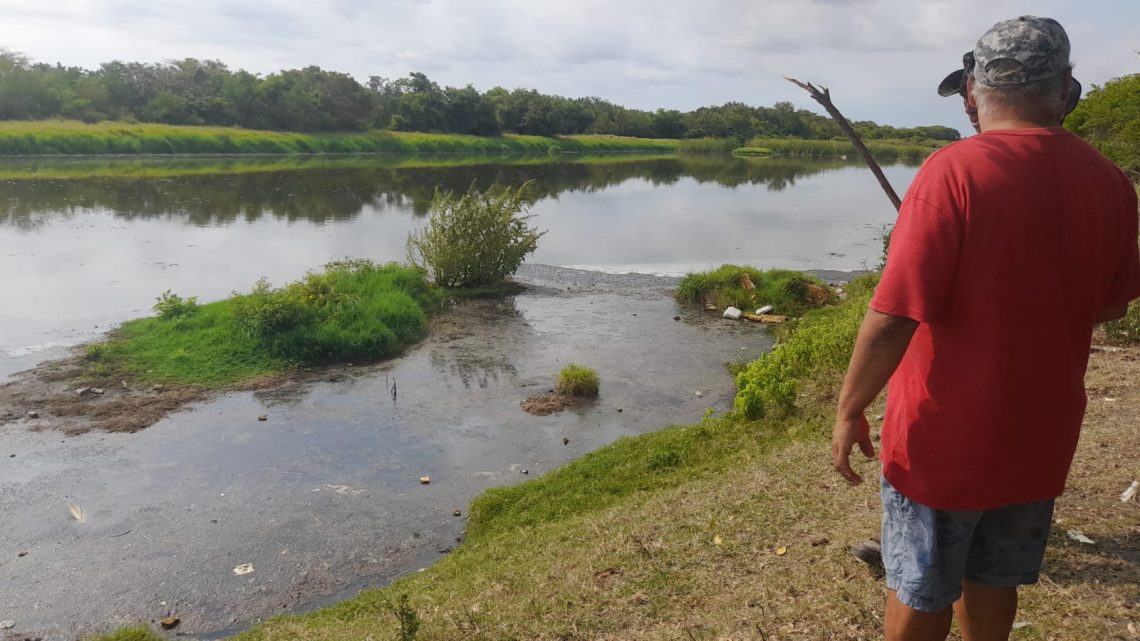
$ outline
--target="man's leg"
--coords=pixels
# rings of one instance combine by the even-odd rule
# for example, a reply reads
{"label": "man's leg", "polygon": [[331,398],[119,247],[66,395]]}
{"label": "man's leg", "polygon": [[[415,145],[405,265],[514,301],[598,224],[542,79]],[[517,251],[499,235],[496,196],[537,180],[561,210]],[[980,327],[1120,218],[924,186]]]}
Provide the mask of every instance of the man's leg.
{"label": "man's leg", "polygon": [[991,587],[966,579],[963,583],[963,594],[961,599],[954,604],[954,613],[962,633],[963,641],[1007,641],[1011,632],[1016,614],[1018,599],[1016,587]]}
{"label": "man's leg", "polygon": [[[899,601],[895,590],[888,590],[885,623],[885,641],[945,641],[951,626],[952,608],[948,607],[938,612],[924,612],[913,609]],[[976,641],[967,637],[967,641]]]}

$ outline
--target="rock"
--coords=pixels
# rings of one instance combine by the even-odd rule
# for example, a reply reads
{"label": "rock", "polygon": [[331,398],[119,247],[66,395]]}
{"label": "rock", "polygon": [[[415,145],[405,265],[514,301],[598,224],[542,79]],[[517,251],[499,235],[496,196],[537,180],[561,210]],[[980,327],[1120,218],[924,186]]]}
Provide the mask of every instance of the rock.
{"label": "rock", "polygon": [[694,395],[699,398],[704,396],[702,391],[698,390],[699,391],[695,391]]}
{"label": "rock", "polygon": [[15,622],[12,620],[5,620],[0,622],[0,630],[10,629],[15,627]]}
{"label": "rock", "polygon": [[622,407],[618,407],[616,411],[620,413],[623,412],[623,408]]}
{"label": "rock", "polygon": [[22,552],[18,552],[18,557],[25,557],[28,553],[25,551],[20,551]]}
{"label": "rock", "polygon": [[82,396],[87,394],[91,392],[91,388],[87,387],[80,387],[75,390],[75,394],[78,396]]}
{"label": "rock", "polygon": [[36,419],[40,417],[40,415],[38,411],[32,410],[30,410],[26,412],[26,416],[31,419]]}
{"label": "rock", "polygon": [[101,388],[91,388],[90,392],[97,395],[101,395],[104,394],[104,390]]}
{"label": "rock", "polygon": [[563,437],[562,441],[564,445],[564,446],[569,444],[570,440],[568,437]]}
{"label": "rock", "polygon": [[674,316],[673,319],[675,321],[680,321],[681,319],[681,317],[679,316]]}
{"label": "rock", "polygon": [[420,476],[419,481],[420,483],[425,485],[430,484],[431,480],[430,476]]}
{"label": "rock", "polygon": [[179,625],[180,621],[180,618],[175,616],[171,616],[158,621],[163,629],[171,629]]}
{"label": "rock", "polygon": [[267,415],[259,415],[256,419],[260,422],[264,422],[268,419]]}
{"label": "rock", "polygon": [[151,387],[152,391],[159,392],[163,391],[164,390],[164,386],[160,384],[156,384]]}
{"label": "rock", "polygon": [[233,570],[233,574],[236,576],[240,576],[248,574],[254,572],[254,567],[251,563],[246,563],[236,566]]}
{"label": "rock", "polygon": [[458,517],[460,517],[462,514],[461,510],[457,509],[453,511],[453,516]]}

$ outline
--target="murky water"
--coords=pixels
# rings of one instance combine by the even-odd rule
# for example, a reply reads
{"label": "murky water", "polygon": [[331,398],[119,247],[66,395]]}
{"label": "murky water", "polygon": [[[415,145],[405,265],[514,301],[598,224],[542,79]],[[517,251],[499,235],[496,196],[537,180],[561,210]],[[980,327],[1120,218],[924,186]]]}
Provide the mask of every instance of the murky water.
{"label": "murky water", "polygon": [[[895,215],[867,169],[853,162],[778,158],[738,159],[718,157],[656,158],[613,156],[598,160],[523,159],[512,164],[474,157],[427,162],[353,157],[348,158],[250,161],[214,160],[31,161],[0,163],[0,274],[5,274],[0,312],[0,376],[44,358],[37,350],[88,340],[121,321],[148,313],[157,295],[166,290],[210,301],[250,287],[262,275],[279,284],[333,259],[349,256],[403,261],[407,234],[422,225],[434,189],[464,189],[473,181],[516,185],[533,179],[533,224],[548,231],[530,262],[590,269],[676,274],[734,261],[764,267],[856,269],[879,263],[881,230]],[[901,193],[913,177],[915,167],[887,166],[886,173]]]}
{"label": "murky water", "polygon": [[[734,390],[725,362],[756,357],[771,347],[769,331],[678,306],[669,295],[676,278],[619,272],[677,273],[729,261],[798,268],[858,269],[878,262],[880,231],[894,213],[867,171],[846,163],[765,160],[608,158],[604,162],[530,161],[514,165],[479,161],[440,167],[357,159],[243,162],[222,175],[207,161],[129,161],[96,178],[104,166],[70,162],[19,166],[24,175],[0,185],[0,272],[5,274],[0,323],[0,376],[27,366],[87,338],[127,318],[145,314],[157,294],[167,289],[208,300],[249,286],[262,275],[280,283],[343,255],[401,260],[407,233],[419,227],[434,188],[535,180],[532,213],[546,235],[535,258],[518,273],[525,293],[497,301],[469,301],[435,319],[431,337],[394,361],[330,374],[331,379],[270,392],[225,394],[176,414],[137,434],[89,434],[73,437],[29,430],[26,419],[0,427],[0,619],[16,620],[15,638],[62,639],[177,613],[184,633],[202,634],[243,627],[273,614],[317,605],[425,566],[454,546],[468,502],[484,488],[523,481],[621,437],[699,420],[707,408],[728,410]],[[571,360],[598,368],[603,388],[597,402],[545,418],[529,416],[518,402],[549,387],[554,373]],[[915,169],[895,166],[886,171],[901,192]],[[84,506],[87,524],[68,516],[68,501]],[[397,400],[385,393],[391,380],[399,381]],[[232,569],[249,562],[253,573],[237,576]]]}

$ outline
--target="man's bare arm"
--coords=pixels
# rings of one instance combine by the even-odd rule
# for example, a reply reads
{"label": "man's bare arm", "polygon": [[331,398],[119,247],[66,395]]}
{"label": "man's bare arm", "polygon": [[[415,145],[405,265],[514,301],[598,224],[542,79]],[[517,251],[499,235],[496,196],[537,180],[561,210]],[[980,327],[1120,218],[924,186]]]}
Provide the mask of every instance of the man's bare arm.
{"label": "man's bare arm", "polygon": [[918,325],[917,321],[904,317],[885,314],[869,309],[860,328],[839,401],[837,417],[833,433],[832,453],[834,468],[852,484],[859,484],[863,479],[851,469],[849,459],[853,446],[858,444],[864,455],[871,459],[874,455],[874,447],[870,438],[869,427],[864,412],[886,385],[901,360]]}

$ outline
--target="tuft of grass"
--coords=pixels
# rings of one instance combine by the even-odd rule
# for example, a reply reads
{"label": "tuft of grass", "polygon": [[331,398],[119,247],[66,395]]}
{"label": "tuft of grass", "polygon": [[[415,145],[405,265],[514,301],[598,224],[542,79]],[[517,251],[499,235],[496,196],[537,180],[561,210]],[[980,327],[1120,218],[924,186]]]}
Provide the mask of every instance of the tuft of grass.
{"label": "tuft of grass", "polygon": [[596,397],[599,392],[599,377],[597,371],[591,368],[571,363],[560,370],[556,380],[555,391],[559,393],[575,397]]}
{"label": "tuft of grass", "polygon": [[[420,271],[396,265],[377,265],[368,261],[341,261],[328,264],[322,273],[310,273],[302,280],[275,290],[263,281],[248,294],[239,294],[225,300],[196,305],[187,313],[161,315],[125,322],[107,342],[90,346],[85,354],[91,376],[125,375],[144,381],[190,384],[213,389],[284,370],[299,364],[370,360],[391,356],[427,333],[427,315],[439,306],[440,294],[428,286]],[[167,292],[159,302],[178,299],[182,311],[184,300]]]}
{"label": "tuft of grass", "polygon": [[[715,304],[719,310],[732,305],[747,312],[768,304],[774,306],[774,313],[795,316],[832,300],[831,290],[820,280],[804,273],[788,270],[772,270],[762,271],[751,267],[726,264],[710,272],[690,273],[683,278],[675,293],[675,298],[682,303]],[[750,289],[746,286],[749,281],[754,286]]]}
{"label": "tuft of grass", "polygon": [[160,636],[144,625],[136,627],[120,629],[114,632],[97,636],[88,641],[165,641],[164,637]]}
{"label": "tuft of grass", "polygon": [[552,137],[513,135],[486,137],[456,134],[381,131],[317,134],[255,130],[227,127],[181,126],[145,123],[101,122],[92,124],[76,121],[51,120],[47,121],[0,121],[0,155],[169,154],[316,154],[339,153],[531,153],[655,151],[670,152],[677,150],[678,141],[665,139],[647,139],[602,135],[581,135]]}

